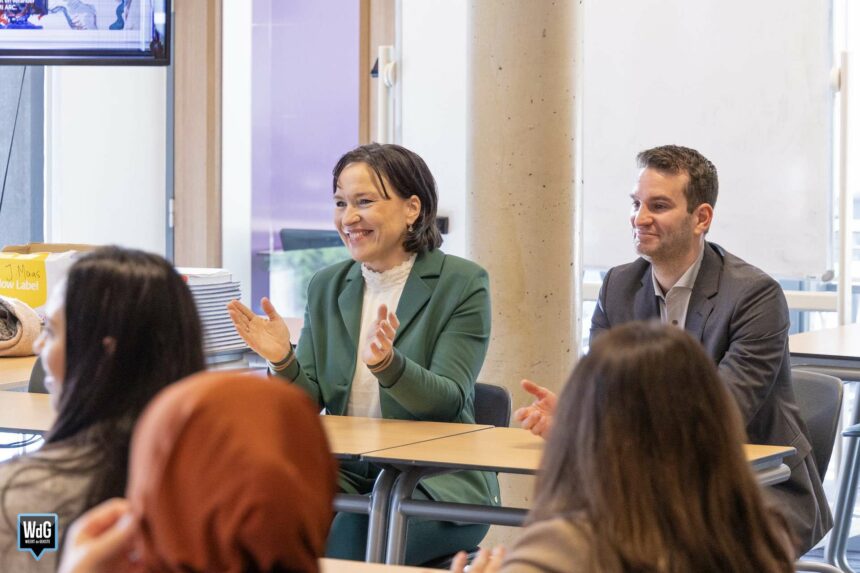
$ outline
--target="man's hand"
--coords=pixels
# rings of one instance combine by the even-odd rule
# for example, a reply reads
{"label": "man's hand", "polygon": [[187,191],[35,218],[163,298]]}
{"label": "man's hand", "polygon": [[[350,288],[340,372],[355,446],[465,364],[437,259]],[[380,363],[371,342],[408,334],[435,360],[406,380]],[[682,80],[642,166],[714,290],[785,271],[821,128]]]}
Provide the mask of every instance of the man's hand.
{"label": "man's hand", "polygon": [[521,381],[522,388],[527,392],[535,397],[535,401],[531,405],[517,409],[514,413],[514,417],[524,429],[530,430],[533,434],[538,435],[546,439],[549,435],[556,409],[558,399],[556,394],[546,388],[540,386],[529,380],[525,379]]}
{"label": "man's hand", "polygon": [[128,558],[132,543],[132,537],[136,531],[137,525],[130,511],[129,503],[125,499],[115,498],[104,502],[86,512],[72,524],[68,532],[61,561],[58,569],[58,573],[113,573],[117,571],[131,571],[135,568]]}

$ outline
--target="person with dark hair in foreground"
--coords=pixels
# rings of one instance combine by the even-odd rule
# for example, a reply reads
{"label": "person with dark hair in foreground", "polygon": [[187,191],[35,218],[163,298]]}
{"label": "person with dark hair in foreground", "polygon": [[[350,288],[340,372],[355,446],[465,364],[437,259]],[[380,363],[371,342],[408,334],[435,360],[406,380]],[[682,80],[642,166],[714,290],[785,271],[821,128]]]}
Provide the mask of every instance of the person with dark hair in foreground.
{"label": "person with dark hair in foreground", "polygon": [[104,573],[184,571],[190,573],[317,573],[331,522],[337,468],[314,405],[301,390],[257,375],[231,372],[209,372],[190,377],[159,394],[143,414],[134,432],[127,500],[113,499],[94,509],[72,526],[60,568],[61,573]]}
{"label": "person with dark hair in foreground", "polygon": [[58,530],[61,536],[70,522],[88,508],[110,498],[122,495],[126,487],[129,446],[133,425],[142,410],[156,393],[167,385],[204,368],[201,327],[192,294],[178,273],[161,256],[117,247],[104,247],[83,256],[71,266],[66,282],[55,290],[48,304],[48,320],[36,344],[46,373],[46,383],[58,416],[45,439],[45,445],[37,451],[0,464],[0,571],[52,571],[56,565],[56,553],[44,553],[38,561],[28,552],[17,551],[18,513],[58,513]]}
{"label": "person with dark hair in foreground", "polygon": [[[730,572],[787,573],[793,571],[793,550],[788,527],[779,510],[766,507],[759,487],[741,449],[746,437],[738,408],[717,374],[713,361],[693,338],[682,330],[656,323],[633,322],[614,328],[596,340],[589,353],[577,364],[558,401],[555,416],[569,423],[556,423],[550,433],[536,481],[534,504],[522,534],[502,562],[503,553],[485,554],[471,568],[472,573],[535,573],[658,571],[662,573],[717,573]],[[460,554],[451,571],[462,573],[466,554]]]}
{"label": "person with dark hair in foreground", "polygon": [[[792,387],[788,344],[789,316],[786,300],[778,283],[765,273],[704,239],[711,225],[718,189],[717,174],[713,164],[693,149],[670,145],[642,151],[638,157],[640,172],[632,197],[631,227],[639,260],[610,269],[603,280],[591,327],[592,342],[609,329],[629,321],[655,318],[685,330],[700,341],[717,365],[721,377],[739,405],[750,443],[792,446],[798,453],[785,461],[791,470],[790,480],[769,489],[792,528],[800,555],[812,548],[832,526],[832,519],[814,460],[808,433],[796,405]],[[526,380],[522,386],[536,397],[535,403],[514,413],[517,420],[537,434],[547,435],[552,422],[555,397],[552,392]],[[693,381],[677,388],[678,393],[687,391]]]}
{"label": "person with dark hair in foreground", "polygon": [[[344,154],[333,169],[334,224],[353,259],[320,270],[310,282],[303,328],[297,349],[291,348],[288,327],[267,298],[260,303],[267,316],[261,318],[236,300],[228,306],[236,329],[251,348],[269,361],[272,373],[304,389],[319,407],[331,414],[398,419],[474,423],[474,389],[489,343],[491,313],[487,272],[476,264],[438,250],[442,240],[436,225],[437,187],[429,168],[418,155],[398,145],[369,144]],[[406,555],[408,564],[418,564],[479,544],[489,526],[422,520],[411,520]],[[495,473],[470,471],[431,477],[420,483],[415,495],[440,501],[480,504],[499,504],[499,488]],[[367,516],[341,513],[334,519],[327,552],[330,557],[363,560],[366,554]],[[380,469],[367,463],[342,463],[338,488],[347,493],[369,494]]]}

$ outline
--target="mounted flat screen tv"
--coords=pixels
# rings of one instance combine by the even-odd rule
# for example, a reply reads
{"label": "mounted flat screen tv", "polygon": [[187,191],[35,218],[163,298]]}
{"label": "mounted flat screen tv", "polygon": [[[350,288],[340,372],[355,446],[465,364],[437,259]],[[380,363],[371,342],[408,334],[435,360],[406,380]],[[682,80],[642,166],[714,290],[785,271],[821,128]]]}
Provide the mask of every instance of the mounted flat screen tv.
{"label": "mounted flat screen tv", "polygon": [[0,0],[0,65],[170,65],[170,0]]}

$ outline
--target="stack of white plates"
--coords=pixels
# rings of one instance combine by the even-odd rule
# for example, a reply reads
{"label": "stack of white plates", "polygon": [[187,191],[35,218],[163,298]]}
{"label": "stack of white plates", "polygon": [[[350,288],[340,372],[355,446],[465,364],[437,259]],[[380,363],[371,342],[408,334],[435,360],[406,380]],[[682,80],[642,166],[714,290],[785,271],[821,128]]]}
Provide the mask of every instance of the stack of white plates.
{"label": "stack of white plates", "polygon": [[204,351],[210,357],[214,356],[240,354],[247,350],[247,346],[236,331],[229,316],[226,304],[232,300],[241,298],[240,283],[232,281],[231,273],[223,269],[179,268],[178,270],[184,277],[194,298],[202,324],[204,339]]}

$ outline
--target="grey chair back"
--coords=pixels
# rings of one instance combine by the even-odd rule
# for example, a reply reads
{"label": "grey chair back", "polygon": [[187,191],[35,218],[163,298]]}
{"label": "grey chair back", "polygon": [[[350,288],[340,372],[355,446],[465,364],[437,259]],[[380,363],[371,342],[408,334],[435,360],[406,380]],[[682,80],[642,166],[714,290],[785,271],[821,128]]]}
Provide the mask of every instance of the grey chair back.
{"label": "grey chair back", "polygon": [[45,380],[45,371],[39,356],[34,363],[30,376],[28,384],[28,393],[40,393],[47,394],[48,392],[44,382]]}
{"label": "grey chair back", "polygon": [[842,401],[842,382],[837,377],[798,369],[792,369],[792,384],[800,413],[807,426],[811,443],[813,456],[820,476],[823,481],[828,466],[836,436]]}
{"label": "grey chair back", "polygon": [[475,420],[477,424],[505,427],[509,426],[512,406],[512,398],[510,392],[504,387],[488,384],[480,383],[476,383],[475,392]]}

